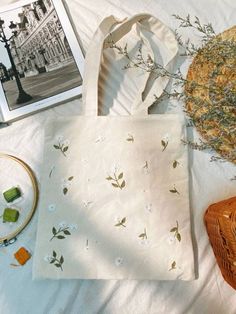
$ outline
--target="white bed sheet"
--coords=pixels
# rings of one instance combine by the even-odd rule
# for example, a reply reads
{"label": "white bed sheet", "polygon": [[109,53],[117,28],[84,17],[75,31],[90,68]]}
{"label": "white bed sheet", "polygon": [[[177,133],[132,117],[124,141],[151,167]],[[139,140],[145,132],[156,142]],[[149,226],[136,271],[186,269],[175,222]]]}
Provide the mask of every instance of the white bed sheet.
{"label": "white bed sheet", "polygon": [[[190,183],[192,220],[196,243],[195,248],[198,279],[191,282],[125,281],[90,281],[80,280],[58,281],[32,281],[32,259],[23,267],[14,268],[9,266],[13,259],[13,253],[22,245],[34,251],[37,217],[37,213],[32,222],[15,244],[0,250],[0,313],[9,314],[43,314],[76,313],[88,314],[93,313],[122,314],[149,314],[159,313],[170,314],[191,313],[224,314],[236,313],[235,291],[223,280],[209,244],[203,221],[203,214],[207,206],[211,203],[236,195],[236,182],[229,179],[236,174],[236,167],[229,163],[209,163],[210,153],[204,152],[190,151]],[[170,15],[174,13],[185,17],[188,13],[199,16],[204,22],[211,21],[216,31],[220,32],[235,24],[236,8],[236,2],[232,0],[132,0],[125,1],[116,0],[67,0],[66,2],[85,50],[94,31],[104,16],[111,14],[121,17],[127,16],[140,12],[148,12],[155,15],[172,28],[178,26]],[[43,140],[43,130],[46,117],[52,117],[81,114],[81,100],[76,100],[71,102],[34,115],[17,122],[6,128],[0,130],[0,151],[5,151],[17,155],[28,162],[36,172],[39,178],[39,168],[42,160]],[[114,82],[107,84],[103,112],[108,112],[107,107],[113,106],[111,114],[122,114],[127,111],[122,105],[129,102],[135,94],[135,84],[130,83],[130,88],[126,87],[118,95],[119,100],[112,104],[109,102],[117,88]],[[1,0],[1,6],[15,1]],[[187,61],[180,67],[186,72],[188,63]],[[177,106],[170,110],[180,110]],[[197,134],[193,132],[194,137],[198,138]],[[190,137],[192,132],[189,128]]]}

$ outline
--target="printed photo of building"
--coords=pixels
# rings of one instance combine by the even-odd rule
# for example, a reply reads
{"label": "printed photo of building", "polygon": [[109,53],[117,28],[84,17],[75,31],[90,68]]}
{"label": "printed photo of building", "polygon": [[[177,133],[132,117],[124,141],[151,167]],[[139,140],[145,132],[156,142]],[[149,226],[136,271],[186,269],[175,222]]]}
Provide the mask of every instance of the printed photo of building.
{"label": "printed photo of building", "polygon": [[[8,41],[10,51],[16,71],[25,91],[32,96],[32,100],[28,100],[25,104],[48,97],[81,85],[82,80],[67,39],[54,6],[51,0],[39,0],[31,3],[20,8],[17,12],[17,17],[11,22],[10,29],[15,26],[13,34]],[[0,69],[4,90],[9,103],[9,107],[12,109],[19,107],[15,99],[17,84],[13,82],[16,78],[14,67],[10,66],[6,72],[6,66],[3,64],[0,55]],[[3,31],[3,27],[0,31]]]}

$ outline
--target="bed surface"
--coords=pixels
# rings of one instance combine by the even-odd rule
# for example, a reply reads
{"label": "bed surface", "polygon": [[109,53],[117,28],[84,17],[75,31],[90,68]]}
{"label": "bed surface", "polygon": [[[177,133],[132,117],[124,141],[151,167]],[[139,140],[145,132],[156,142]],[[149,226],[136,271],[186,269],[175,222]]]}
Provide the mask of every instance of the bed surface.
{"label": "bed surface", "polygon": [[[88,281],[84,280],[52,281],[32,281],[32,258],[24,267],[14,268],[10,266],[14,252],[21,246],[29,247],[34,253],[37,222],[37,213],[29,226],[20,236],[15,244],[0,250],[0,313],[9,314],[63,314],[90,314],[94,313],[121,314],[180,314],[185,313],[198,314],[224,314],[236,313],[235,291],[223,280],[211,249],[203,222],[203,214],[209,204],[234,196],[236,191],[236,181],[230,179],[236,175],[236,167],[229,163],[210,162],[211,153],[189,150],[190,166],[190,191],[191,211],[194,239],[197,280],[191,282],[125,281]],[[173,14],[198,16],[204,23],[211,22],[217,33],[221,32],[235,24],[236,4],[235,0],[167,0],[130,0],[126,1],[116,0],[65,0],[85,52],[92,35],[102,18],[111,14],[121,18],[141,12],[151,13],[159,18],[173,29],[177,27],[177,22],[170,16]],[[53,108],[18,121],[6,128],[0,129],[0,151],[16,154],[30,164],[39,178],[39,171],[43,156],[43,128],[47,117],[78,115],[82,113],[82,103],[81,98]],[[113,74],[114,81],[106,85],[106,93],[103,104],[102,112],[106,113],[112,105],[111,114],[125,114],[127,108],[123,106],[131,101],[135,94],[135,84],[123,90],[118,100],[111,104],[109,100],[115,89],[115,70]],[[180,66],[185,74],[190,61],[186,61]],[[198,140],[198,134],[190,128],[188,134]],[[170,111],[181,111],[177,104],[172,104]],[[1,0],[1,5],[8,4],[15,1]],[[198,38],[194,34],[189,33],[195,42]]]}

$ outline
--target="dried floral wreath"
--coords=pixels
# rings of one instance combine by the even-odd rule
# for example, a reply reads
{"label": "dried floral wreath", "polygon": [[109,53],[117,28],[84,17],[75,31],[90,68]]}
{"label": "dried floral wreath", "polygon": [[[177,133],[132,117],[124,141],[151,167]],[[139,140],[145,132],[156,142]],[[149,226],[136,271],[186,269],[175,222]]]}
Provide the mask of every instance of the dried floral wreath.
{"label": "dried floral wreath", "polygon": [[136,56],[132,57],[128,54],[127,43],[123,49],[111,40],[110,47],[118,51],[118,53],[126,57],[128,61],[124,69],[137,68],[141,69],[147,72],[155,73],[156,77],[168,77],[174,80],[170,91],[165,90],[163,94],[160,98],[156,98],[155,104],[158,104],[164,100],[172,98],[179,100],[183,100],[185,104],[184,110],[188,116],[190,122],[189,126],[195,126],[202,136],[204,140],[200,140],[200,144],[190,141],[186,142],[191,148],[200,150],[209,149],[215,150],[221,157],[213,155],[211,161],[217,160],[221,161],[226,160],[236,163],[236,26],[233,27],[221,34],[217,36],[211,24],[202,24],[197,16],[192,22],[189,14],[185,19],[175,14],[174,16],[180,23],[179,28],[191,28],[197,30],[201,35],[201,42],[199,46],[194,45],[189,39],[183,43],[182,36],[175,30],[176,38],[182,50],[180,56],[193,58],[186,79],[179,69],[175,74],[168,71],[161,65],[155,62],[150,55],[144,58],[141,45]]}

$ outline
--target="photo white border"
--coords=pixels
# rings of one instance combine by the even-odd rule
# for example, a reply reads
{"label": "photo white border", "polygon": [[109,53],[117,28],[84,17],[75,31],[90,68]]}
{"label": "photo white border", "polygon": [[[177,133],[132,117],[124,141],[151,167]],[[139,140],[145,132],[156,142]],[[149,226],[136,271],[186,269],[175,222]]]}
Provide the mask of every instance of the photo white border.
{"label": "photo white border", "polygon": [[[2,84],[0,82],[0,108],[3,121],[1,122],[8,122],[27,115],[40,110],[57,104],[80,95],[81,95],[82,91],[82,84],[79,86],[53,96],[40,100],[28,105],[23,105],[22,107],[12,110],[10,110],[4,91]],[[83,81],[84,63],[84,56],[78,40],[73,29],[72,25],[62,0],[51,0],[53,4],[58,16],[64,32],[69,44],[76,64]],[[6,13],[9,11],[20,8],[25,5],[31,4],[38,0],[21,0],[14,3],[6,6],[0,7],[0,18],[2,13]]]}

